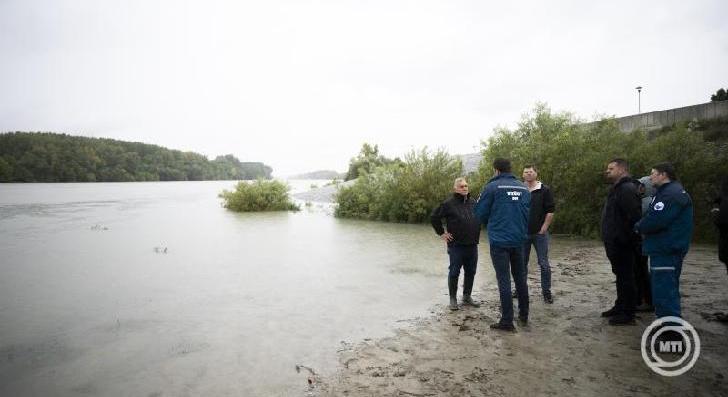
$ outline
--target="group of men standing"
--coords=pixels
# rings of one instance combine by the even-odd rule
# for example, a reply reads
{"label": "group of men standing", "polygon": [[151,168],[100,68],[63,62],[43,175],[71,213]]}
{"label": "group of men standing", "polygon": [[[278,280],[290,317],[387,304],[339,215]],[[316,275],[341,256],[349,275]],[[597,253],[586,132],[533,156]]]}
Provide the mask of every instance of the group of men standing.
{"label": "group of men standing", "polygon": [[[518,297],[518,325],[528,325],[529,305],[527,270],[531,247],[535,247],[541,276],[541,288],[544,301],[549,304],[554,303],[551,288],[551,271],[548,257],[549,227],[553,221],[555,208],[553,195],[549,187],[538,180],[538,172],[534,164],[523,167],[523,183],[513,176],[509,159],[498,158],[493,163],[494,177],[488,181],[477,201],[470,196],[465,178],[456,178],[453,195],[432,212],[431,221],[436,232],[446,242],[450,261],[448,280],[450,309],[458,310],[457,291],[460,268],[464,269],[465,277],[462,304],[478,307],[471,295],[477,266],[477,248],[482,224],[487,228],[491,257],[498,285],[501,305],[501,319],[490,328],[508,331],[515,331],[513,297]],[[680,317],[679,280],[683,259],[688,249],[692,233],[692,201],[676,178],[674,168],[668,163],[661,163],[652,168],[649,180],[636,181],[629,175],[629,165],[624,159],[613,159],[608,163],[605,175],[611,185],[602,213],[601,231],[606,253],[616,277],[617,298],[613,307],[601,314],[613,325],[634,324],[635,311],[655,311],[657,317],[671,316]],[[654,197],[642,201],[646,189],[657,188]],[[515,285],[515,295],[511,291],[511,275]],[[441,224],[444,218],[447,229]]]}
{"label": "group of men standing", "polygon": [[[491,328],[510,331],[514,330],[514,314],[511,289],[511,275],[513,276],[518,303],[518,320],[521,325],[528,324],[529,304],[528,286],[526,280],[528,256],[532,245],[535,247],[540,268],[544,300],[548,303],[554,303],[550,288],[551,274],[548,258],[548,229],[552,221],[555,206],[551,190],[537,179],[537,167],[530,165],[524,168],[523,176],[526,183],[520,181],[512,174],[510,160],[499,158],[493,164],[495,175],[484,188],[477,201],[470,197],[465,179],[459,177],[455,182],[453,195],[432,212],[431,220],[436,233],[446,240],[450,259],[448,281],[451,310],[457,310],[457,286],[460,268],[465,269],[465,278],[462,305],[479,306],[471,297],[472,287],[477,265],[477,247],[481,225],[487,225],[490,248],[490,254],[498,283],[501,305],[501,318],[499,322],[492,324]],[[444,218],[448,229],[446,231],[441,224]]]}

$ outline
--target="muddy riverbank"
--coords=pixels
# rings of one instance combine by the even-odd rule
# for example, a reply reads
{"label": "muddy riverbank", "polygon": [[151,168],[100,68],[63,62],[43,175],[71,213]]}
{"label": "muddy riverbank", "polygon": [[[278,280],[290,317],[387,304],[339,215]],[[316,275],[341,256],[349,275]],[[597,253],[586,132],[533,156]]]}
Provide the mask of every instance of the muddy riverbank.
{"label": "muddy riverbank", "polygon": [[[636,326],[611,327],[599,314],[611,305],[615,295],[612,275],[600,244],[592,241],[578,241],[567,244],[556,243],[551,255],[554,281],[555,304],[547,306],[540,298],[538,270],[532,265],[529,274],[531,304],[531,323],[512,334],[491,330],[488,325],[499,318],[499,304],[495,280],[492,274],[477,285],[477,298],[483,301],[482,307],[450,312],[445,305],[446,297],[433,309],[431,317],[411,319],[392,336],[343,347],[339,354],[340,367],[336,373],[314,377],[315,385],[310,394],[320,396],[450,396],[599,395],[617,396],[632,395],[678,395],[691,396],[728,395],[728,324],[715,321],[715,313],[728,311],[728,276],[724,265],[718,262],[715,248],[706,246],[693,247],[686,258],[682,277],[683,315],[697,330],[702,342],[701,354],[695,366],[686,374],[670,378],[655,374],[645,365],[640,352],[640,339],[643,331],[655,319],[654,314],[641,313]],[[482,245],[480,266],[492,266]]]}

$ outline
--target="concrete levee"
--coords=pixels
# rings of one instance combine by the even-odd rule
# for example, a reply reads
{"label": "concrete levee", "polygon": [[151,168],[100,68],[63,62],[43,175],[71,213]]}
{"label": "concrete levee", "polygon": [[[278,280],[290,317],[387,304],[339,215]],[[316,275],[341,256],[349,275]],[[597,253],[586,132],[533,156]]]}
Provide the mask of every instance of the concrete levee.
{"label": "concrete levee", "polygon": [[724,117],[728,117],[728,101],[719,101],[661,111],[650,112],[617,118],[615,120],[619,126],[620,130],[627,132],[640,128],[648,130],[658,129],[679,122],[694,120],[706,120]]}

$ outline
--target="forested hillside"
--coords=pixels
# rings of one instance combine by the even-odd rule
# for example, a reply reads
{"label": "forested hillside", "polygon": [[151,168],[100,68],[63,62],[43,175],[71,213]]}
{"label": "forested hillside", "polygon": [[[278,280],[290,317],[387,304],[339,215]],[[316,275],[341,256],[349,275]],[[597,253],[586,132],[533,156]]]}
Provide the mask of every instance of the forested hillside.
{"label": "forested hillside", "polygon": [[52,133],[11,132],[0,134],[0,182],[105,182],[214,180],[271,179],[272,168],[260,162],[241,162],[232,155],[219,156],[213,160],[209,160],[202,154],[169,149],[155,145],[101,138],[91,138]]}

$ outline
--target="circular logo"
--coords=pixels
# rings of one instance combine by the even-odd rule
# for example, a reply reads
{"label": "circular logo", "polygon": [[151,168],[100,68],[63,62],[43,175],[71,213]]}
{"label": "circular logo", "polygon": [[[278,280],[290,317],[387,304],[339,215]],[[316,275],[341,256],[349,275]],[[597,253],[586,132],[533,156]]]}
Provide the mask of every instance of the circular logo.
{"label": "circular logo", "polygon": [[669,377],[681,375],[693,367],[700,354],[700,339],[694,327],[682,318],[669,316],[657,319],[649,325],[643,333],[641,343],[641,351],[643,359],[649,368],[658,374]]}
{"label": "circular logo", "polygon": [[654,210],[659,211],[663,210],[665,205],[664,204],[663,202],[659,202],[654,205]]}

